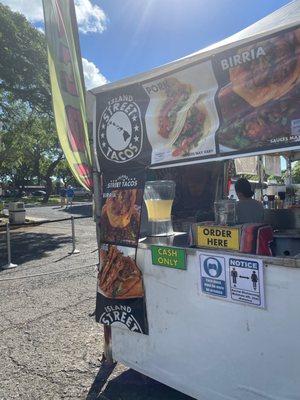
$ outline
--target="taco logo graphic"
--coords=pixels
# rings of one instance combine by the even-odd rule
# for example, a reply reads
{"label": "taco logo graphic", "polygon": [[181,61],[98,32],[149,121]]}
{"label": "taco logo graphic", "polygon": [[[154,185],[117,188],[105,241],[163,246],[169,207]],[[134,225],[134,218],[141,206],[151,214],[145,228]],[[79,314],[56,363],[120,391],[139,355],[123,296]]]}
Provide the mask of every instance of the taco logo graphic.
{"label": "taco logo graphic", "polygon": [[133,101],[133,97],[130,95],[122,95],[115,98],[111,99],[102,114],[98,128],[98,141],[100,149],[105,158],[116,163],[124,163],[134,159],[140,152],[142,147],[143,129],[140,110],[137,104]]}

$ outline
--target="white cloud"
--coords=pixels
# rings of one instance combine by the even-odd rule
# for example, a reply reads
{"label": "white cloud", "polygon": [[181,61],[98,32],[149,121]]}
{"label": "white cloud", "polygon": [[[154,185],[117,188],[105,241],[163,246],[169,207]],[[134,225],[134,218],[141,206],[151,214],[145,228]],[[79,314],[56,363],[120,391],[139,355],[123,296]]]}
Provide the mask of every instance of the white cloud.
{"label": "white cloud", "polygon": [[87,89],[91,89],[109,82],[100,72],[96,65],[92,62],[91,62],[84,58],[82,58],[83,70],[86,88]]}
{"label": "white cloud", "polygon": [[36,29],[42,33],[45,34],[45,32],[43,28],[44,27],[37,27]]}
{"label": "white cloud", "polygon": [[[106,15],[104,12],[98,5],[92,4],[91,0],[75,0],[75,4],[77,20],[79,29],[82,33],[90,33],[88,32],[97,33],[102,33],[106,28],[107,20],[108,20]],[[13,11],[17,11],[23,14],[27,19],[33,23],[42,22],[43,20],[43,15],[42,0],[1,0],[2,3],[10,7]]]}
{"label": "white cloud", "polygon": [[102,9],[98,6],[92,4],[90,0],[75,0],[75,2],[77,21],[79,26],[79,30],[84,33],[93,32],[97,32],[102,33],[106,29],[107,17]]}
{"label": "white cloud", "polygon": [[[79,30],[84,33],[93,32],[103,32],[106,26],[107,18],[102,9],[96,5],[93,5],[90,0],[75,0],[76,13]],[[43,20],[43,15],[42,0],[0,0],[4,4],[9,6],[13,11],[17,11],[23,14],[30,21],[39,25]],[[82,58],[83,69],[86,88],[91,89],[109,82],[100,72],[97,66],[93,63],[84,58]],[[43,27],[38,26],[37,29],[44,33]]]}
{"label": "white cloud", "polygon": [[28,19],[32,22],[36,22],[43,21],[43,15],[42,0],[29,0],[31,1],[25,0],[1,0],[2,3],[10,7],[13,11],[17,11],[24,15]]}

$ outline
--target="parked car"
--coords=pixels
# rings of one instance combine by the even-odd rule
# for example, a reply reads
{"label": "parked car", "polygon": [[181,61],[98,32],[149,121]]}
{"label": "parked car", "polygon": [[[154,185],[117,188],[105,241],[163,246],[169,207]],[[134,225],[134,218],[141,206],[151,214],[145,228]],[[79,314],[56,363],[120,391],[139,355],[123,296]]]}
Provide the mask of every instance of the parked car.
{"label": "parked car", "polygon": [[3,197],[10,198],[19,198],[25,195],[25,193],[26,192],[15,189],[9,190],[11,189],[7,189],[3,191]]}
{"label": "parked car", "polygon": [[46,194],[46,192],[42,190],[37,190],[33,192],[32,195],[33,196],[39,197],[41,196],[45,196]]}
{"label": "parked car", "polygon": [[87,190],[84,188],[73,188],[74,192],[74,196],[77,197],[89,197],[91,196],[91,192]]}

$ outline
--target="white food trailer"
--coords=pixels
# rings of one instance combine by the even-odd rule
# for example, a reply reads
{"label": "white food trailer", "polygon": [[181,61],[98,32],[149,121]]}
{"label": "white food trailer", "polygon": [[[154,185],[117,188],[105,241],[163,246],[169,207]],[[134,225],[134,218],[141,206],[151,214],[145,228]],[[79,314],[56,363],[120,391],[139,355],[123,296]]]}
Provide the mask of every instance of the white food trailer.
{"label": "white food trailer", "polygon": [[[237,250],[189,246],[187,242],[180,242],[180,234],[159,239],[141,238],[138,245],[136,262],[143,275],[148,326],[148,334],[142,334],[131,331],[119,321],[106,326],[107,343],[106,356],[195,398],[200,400],[263,400],[300,400],[300,312],[300,247],[290,255],[265,256],[257,254],[245,254]],[[259,45],[250,48],[253,43],[258,43],[286,32],[296,32],[300,22],[300,1],[296,0],[258,22],[231,37],[184,58],[142,74],[114,83],[102,86],[91,91],[96,99],[115,97],[115,92],[125,96],[134,85],[141,88],[153,87],[154,92],[165,77],[175,76],[177,80],[185,80],[186,86],[197,78],[197,64],[214,63],[218,56],[237,48],[248,48],[232,57],[223,58],[232,68],[257,56],[250,49],[259,49]],[[199,165],[222,163],[227,165],[228,160],[243,156],[266,154],[286,154],[292,160],[298,159],[300,150],[298,124],[294,118],[291,142],[280,147],[280,134],[275,138],[274,145],[249,148],[245,153],[239,146],[230,151],[224,143],[219,143],[218,150],[211,151],[209,134],[199,142],[199,148],[205,147],[208,151],[195,157],[184,156],[177,160],[175,153],[160,147],[152,152],[148,174],[159,173],[160,169],[176,170],[179,175],[181,166],[193,167]],[[185,257],[185,269],[170,268],[153,264],[153,245],[179,250]],[[94,131],[95,157],[98,170],[95,174],[95,203],[98,224],[101,217],[100,199],[101,195],[100,179],[101,165],[98,161],[101,156],[98,142],[101,138],[101,129],[98,114],[99,103],[94,102]],[[300,211],[294,203],[294,208],[286,211],[293,214],[293,226],[280,233],[300,243]],[[204,102],[207,109],[220,92],[219,85],[212,76],[204,92],[211,91]],[[153,124],[146,115],[151,110],[150,120],[155,111],[156,98],[148,91],[150,102],[144,118],[147,133],[154,131]],[[233,286],[231,273],[233,266],[248,279],[247,284]],[[207,272],[205,260],[214,260],[220,267],[218,279]],[[297,74],[290,88],[275,96],[278,101],[297,86],[300,78]],[[257,271],[259,279],[252,291],[246,286],[253,283],[249,274]],[[208,114],[212,121],[220,109],[212,106]],[[149,141],[152,148],[156,146],[159,137],[154,134]],[[300,46],[295,49],[296,63],[300,62]],[[219,123],[214,122],[209,125],[214,135]],[[127,173],[127,163],[118,164],[123,173]],[[107,120],[116,125],[116,121],[108,116]],[[201,93],[201,82],[196,89]],[[197,99],[193,97],[188,106]],[[115,156],[122,157],[120,152]]]}

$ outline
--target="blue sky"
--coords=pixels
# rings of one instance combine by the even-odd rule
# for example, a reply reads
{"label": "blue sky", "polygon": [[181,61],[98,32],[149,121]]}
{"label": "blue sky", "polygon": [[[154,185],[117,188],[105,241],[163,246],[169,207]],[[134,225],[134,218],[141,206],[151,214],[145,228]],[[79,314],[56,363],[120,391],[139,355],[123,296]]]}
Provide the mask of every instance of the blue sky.
{"label": "blue sky", "polygon": [[[182,57],[233,34],[246,27],[289,2],[288,0],[75,0],[76,10],[79,27],[81,47],[86,84],[88,89],[109,81],[113,81],[142,72]],[[43,28],[42,0],[0,0],[15,10],[21,12],[37,27]]]}
{"label": "blue sky", "polygon": [[102,8],[109,19],[106,30],[101,34],[80,35],[82,55],[96,64],[107,79],[112,81],[150,69],[189,54],[239,31],[289,2],[285,0],[103,0],[96,3]]}
{"label": "blue sky", "polygon": [[[84,74],[87,90],[109,81],[112,82],[153,68],[180,58],[218,41],[239,31],[279,8],[289,3],[289,0],[74,0],[79,28]],[[21,12],[37,28],[43,30],[43,19],[42,0],[0,0],[3,3],[9,6],[15,11]]]}

